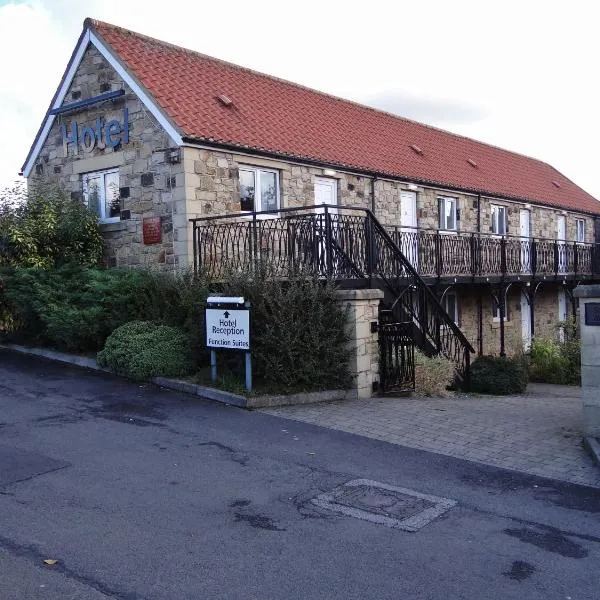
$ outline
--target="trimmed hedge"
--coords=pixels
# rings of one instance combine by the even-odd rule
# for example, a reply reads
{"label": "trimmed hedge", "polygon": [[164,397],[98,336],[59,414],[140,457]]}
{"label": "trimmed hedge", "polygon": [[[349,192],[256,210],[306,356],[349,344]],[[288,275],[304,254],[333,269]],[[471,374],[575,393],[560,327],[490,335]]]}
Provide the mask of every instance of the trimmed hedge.
{"label": "trimmed hedge", "polygon": [[471,366],[471,384],[470,388],[473,392],[499,395],[503,395],[523,393],[526,389],[528,381],[528,371],[522,359],[496,356],[483,356],[476,359]]}
{"label": "trimmed hedge", "polygon": [[180,329],[145,321],[133,321],[118,328],[108,337],[104,349],[97,354],[98,363],[118,373],[140,380],[156,376],[175,377],[189,375],[194,371],[194,363],[190,348],[189,339]]}
{"label": "trimmed hedge", "polygon": [[199,308],[199,298],[207,295],[206,282],[194,280],[188,273],[177,277],[135,269],[121,269],[101,270],[69,265],[56,269],[29,268],[4,270],[0,275],[4,294],[0,299],[0,316],[3,320],[8,336],[15,341],[43,345],[74,352],[95,352],[102,348],[107,337],[118,327],[132,320],[147,320],[187,328],[194,327],[194,318]]}

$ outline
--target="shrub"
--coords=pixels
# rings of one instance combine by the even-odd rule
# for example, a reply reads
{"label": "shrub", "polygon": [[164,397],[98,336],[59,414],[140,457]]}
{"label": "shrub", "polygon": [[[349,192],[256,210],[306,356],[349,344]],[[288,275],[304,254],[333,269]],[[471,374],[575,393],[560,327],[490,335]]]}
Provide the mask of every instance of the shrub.
{"label": "shrub", "polygon": [[[347,388],[350,384],[348,339],[345,328],[347,319],[346,311],[336,298],[334,285],[328,281],[314,279],[298,273],[283,281],[266,270],[248,274],[231,275],[221,290],[227,295],[241,295],[252,302],[252,348],[253,372],[256,379],[271,388],[282,392],[291,391]],[[205,331],[201,330],[195,334],[203,339]]]}
{"label": "shrub", "polygon": [[118,327],[134,319],[158,321],[167,324],[191,329],[202,299],[206,297],[207,284],[186,274],[177,277],[157,274],[141,270],[100,270],[68,265],[55,269],[25,268],[6,271],[2,277],[5,289],[3,304],[6,322],[11,324],[12,338],[29,343],[46,345],[71,351],[96,351],[102,348],[108,335]]}
{"label": "shrub", "polygon": [[443,356],[428,357],[419,351],[415,351],[415,394],[430,397],[444,397],[448,396],[448,389],[453,383],[455,376],[455,365]]}
{"label": "shrub", "polygon": [[194,369],[194,363],[191,355],[188,337],[178,328],[153,323],[146,321],[133,321],[117,328],[107,339],[105,347],[97,355],[98,363],[116,372],[139,380],[157,376],[177,377],[191,374]]}
{"label": "shrub", "polygon": [[80,201],[73,200],[55,183],[48,181],[40,181],[27,193],[22,185],[11,189],[0,191],[0,264],[18,267],[36,267],[49,268],[72,262],[82,265],[92,266],[98,264],[102,256],[103,242],[99,229],[97,216]]}
{"label": "shrub", "polygon": [[567,339],[562,342],[547,338],[536,338],[532,341],[530,353],[530,372],[532,381],[559,384],[579,385],[581,378],[581,366],[580,343],[578,339]]}
{"label": "shrub", "polygon": [[471,384],[470,388],[473,392],[503,395],[521,393],[525,391],[528,383],[528,375],[525,363],[522,359],[496,356],[481,356],[474,361],[471,367]]}

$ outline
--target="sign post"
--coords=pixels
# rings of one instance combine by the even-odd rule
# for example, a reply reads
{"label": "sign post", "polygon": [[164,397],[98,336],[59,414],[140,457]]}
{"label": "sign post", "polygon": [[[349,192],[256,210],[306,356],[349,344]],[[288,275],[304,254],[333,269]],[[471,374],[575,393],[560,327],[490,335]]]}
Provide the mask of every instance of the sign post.
{"label": "sign post", "polygon": [[210,349],[211,379],[214,383],[217,378],[217,360],[216,349],[240,351],[245,352],[245,379],[247,392],[252,392],[250,317],[250,303],[241,297],[210,296],[207,300],[207,307],[205,311],[206,331],[206,346]]}

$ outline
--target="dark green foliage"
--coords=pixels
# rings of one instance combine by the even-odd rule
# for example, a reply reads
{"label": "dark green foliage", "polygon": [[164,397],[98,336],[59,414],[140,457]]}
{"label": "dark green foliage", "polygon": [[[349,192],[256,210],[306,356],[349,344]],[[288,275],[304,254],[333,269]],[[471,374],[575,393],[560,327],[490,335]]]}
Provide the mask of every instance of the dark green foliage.
{"label": "dark green foliage", "polygon": [[[204,278],[185,274],[176,276],[139,270],[101,270],[70,266],[55,269],[23,268],[0,273],[5,295],[0,295],[0,317],[4,305],[5,322],[13,340],[79,352],[100,351],[111,332],[130,321],[143,320],[178,327],[187,334],[187,347],[199,368],[207,363],[208,353],[205,347],[204,310],[207,296],[214,292],[244,296],[252,302],[253,328],[252,342],[254,379],[264,387],[278,392],[343,388],[349,385],[347,337],[345,333],[346,315],[340,303],[335,300],[333,284],[298,275],[282,281],[265,272],[230,276],[227,282],[212,285]],[[220,364],[229,374],[242,377],[242,353],[220,352]]]}
{"label": "dark green foliage", "polygon": [[283,281],[272,276],[267,270],[256,274],[231,276],[223,288],[224,295],[241,295],[252,302],[252,340],[253,370],[256,378],[270,388],[285,391],[312,390],[346,388],[350,382],[348,367],[349,354],[345,330],[346,314],[340,303],[336,301],[333,284],[298,274]]}
{"label": "dark green foliage", "polygon": [[514,358],[495,356],[483,356],[476,359],[471,367],[470,389],[474,392],[498,395],[517,394],[525,391],[528,383],[528,375],[525,363],[519,358]]}
{"label": "dark green foliage", "polygon": [[99,350],[110,333],[123,324],[136,319],[150,320],[190,328],[198,311],[196,297],[206,297],[205,286],[188,275],[177,278],[140,270],[101,270],[72,266],[66,266],[56,269],[33,268],[10,270],[0,275],[3,281],[5,313],[9,313],[13,340],[45,345],[66,350],[84,352]]}
{"label": "dark green foliage", "polygon": [[537,338],[532,341],[530,356],[530,368],[531,380],[548,383],[574,385],[581,385],[581,347],[578,338],[571,338],[561,342],[550,339]]}
{"label": "dark green foliage", "polygon": [[104,349],[97,354],[98,363],[118,373],[140,380],[156,376],[176,377],[189,375],[193,372],[194,366],[188,337],[178,328],[153,323],[146,321],[133,321],[118,328],[108,337]]}
{"label": "dark green foliage", "polygon": [[39,181],[28,193],[21,187],[0,191],[0,265],[18,267],[35,267],[50,268],[68,263],[74,263],[91,266],[98,264],[102,257],[103,241],[99,230],[97,216],[78,200],[73,200],[53,182]]}

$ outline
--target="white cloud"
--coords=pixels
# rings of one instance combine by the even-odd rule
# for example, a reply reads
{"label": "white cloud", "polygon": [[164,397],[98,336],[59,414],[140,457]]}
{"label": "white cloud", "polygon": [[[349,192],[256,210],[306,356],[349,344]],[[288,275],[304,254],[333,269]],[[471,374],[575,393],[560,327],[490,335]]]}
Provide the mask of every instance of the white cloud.
{"label": "white cloud", "polygon": [[388,2],[383,0],[327,2],[312,0],[294,4],[263,0],[229,0],[228,4],[173,0],[167,6],[143,0],[34,0],[0,7],[0,40],[2,91],[0,95],[0,129],[5,140],[0,146],[0,183],[18,172],[78,37],[84,17],[91,16],[341,96],[375,104],[389,110],[545,160],[600,199],[600,180],[597,176],[595,143],[600,134],[600,121],[596,115],[596,58],[599,54],[594,2],[571,0],[568,4],[557,0],[508,0],[493,4],[472,0],[433,0]]}

